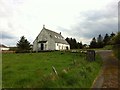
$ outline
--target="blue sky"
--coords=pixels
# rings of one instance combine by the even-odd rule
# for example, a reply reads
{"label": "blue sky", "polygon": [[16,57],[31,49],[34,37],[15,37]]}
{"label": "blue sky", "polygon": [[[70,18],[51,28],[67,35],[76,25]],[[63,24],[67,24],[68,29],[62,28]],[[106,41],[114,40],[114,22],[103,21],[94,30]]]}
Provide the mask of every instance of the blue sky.
{"label": "blue sky", "polygon": [[117,32],[118,30],[118,1],[120,0],[0,0],[0,30],[2,37],[0,37],[0,42],[8,46],[15,46],[20,37],[24,35],[28,40],[32,43],[41,30],[44,23],[46,28],[52,30],[56,32],[61,32],[62,34],[65,38],[67,37],[72,38],[70,37],[76,38],[78,42],[82,41],[84,43],[89,44],[92,38],[96,37],[100,34],[104,35],[103,36],[107,33],[109,34],[113,32]]}

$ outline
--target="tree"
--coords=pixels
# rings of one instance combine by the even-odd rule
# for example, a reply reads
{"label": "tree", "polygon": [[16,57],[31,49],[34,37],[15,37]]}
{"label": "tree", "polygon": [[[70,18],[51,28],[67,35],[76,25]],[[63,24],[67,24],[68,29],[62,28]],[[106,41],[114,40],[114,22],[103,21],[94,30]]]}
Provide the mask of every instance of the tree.
{"label": "tree", "polygon": [[108,43],[110,40],[110,36],[107,34],[106,34],[103,40],[104,44],[104,45],[108,45],[110,43]]}
{"label": "tree", "polygon": [[110,36],[110,39],[108,43],[111,45],[115,44],[114,43],[114,37],[117,35],[112,32]]}
{"label": "tree", "polygon": [[103,48],[103,37],[100,35],[102,34],[100,34],[97,39],[97,47],[99,48]]}
{"label": "tree", "polygon": [[77,42],[75,38],[68,38],[68,36],[65,40],[70,44],[70,48],[73,49],[81,49],[82,47],[82,42],[78,43],[80,42]]}
{"label": "tree", "polygon": [[110,38],[113,38],[115,35],[116,34],[112,32],[110,36]]}
{"label": "tree", "polygon": [[78,44],[78,49],[82,49],[83,47],[82,42],[78,43],[80,42],[76,43]]}
{"label": "tree", "polygon": [[20,40],[19,40],[17,44],[17,48],[18,52],[25,52],[30,50],[31,49],[30,46],[31,46],[28,40],[24,38],[26,37],[22,36]]}
{"label": "tree", "polygon": [[115,46],[116,45],[120,45],[120,32],[118,32],[116,36],[113,38]]}
{"label": "tree", "polygon": [[76,49],[78,48],[77,42],[75,38],[73,39],[72,40],[73,48]]}
{"label": "tree", "polygon": [[97,46],[96,38],[94,37],[90,43],[90,48],[96,48]]}
{"label": "tree", "polygon": [[100,35],[102,34],[100,34],[97,39],[97,42],[102,42],[103,41],[103,37]]}

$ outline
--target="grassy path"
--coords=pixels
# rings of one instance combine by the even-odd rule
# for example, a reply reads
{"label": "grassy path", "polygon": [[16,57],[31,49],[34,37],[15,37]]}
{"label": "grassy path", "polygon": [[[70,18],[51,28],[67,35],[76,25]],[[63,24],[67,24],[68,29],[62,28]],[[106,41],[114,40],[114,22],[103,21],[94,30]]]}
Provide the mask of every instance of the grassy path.
{"label": "grassy path", "polygon": [[118,61],[114,56],[112,52],[113,51],[107,50],[102,50],[97,52],[101,55],[103,62],[103,66],[102,70],[100,74],[95,81],[92,88],[118,88]]}

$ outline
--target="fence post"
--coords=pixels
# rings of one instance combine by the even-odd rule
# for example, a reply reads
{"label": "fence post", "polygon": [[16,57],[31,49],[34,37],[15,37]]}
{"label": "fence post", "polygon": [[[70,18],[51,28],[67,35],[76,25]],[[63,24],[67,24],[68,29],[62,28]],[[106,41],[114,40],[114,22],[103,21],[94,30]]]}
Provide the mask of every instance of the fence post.
{"label": "fence post", "polygon": [[95,51],[93,50],[87,50],[86,57],[87,60],[90,61],[95,61]]}

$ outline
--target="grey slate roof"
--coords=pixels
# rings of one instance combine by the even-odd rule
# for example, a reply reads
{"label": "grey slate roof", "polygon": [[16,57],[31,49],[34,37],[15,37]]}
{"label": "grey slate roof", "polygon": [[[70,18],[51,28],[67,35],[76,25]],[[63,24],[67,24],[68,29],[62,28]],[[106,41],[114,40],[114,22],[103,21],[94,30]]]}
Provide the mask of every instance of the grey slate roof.
{"label": "grey slate roof", "polygon": [[55,32],[51,30],[44,28],[44,30],[50,35],[50,39],[51,37],[56,43],[60,43],[70,45],[68,43],[61,34]]}

